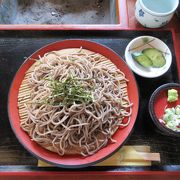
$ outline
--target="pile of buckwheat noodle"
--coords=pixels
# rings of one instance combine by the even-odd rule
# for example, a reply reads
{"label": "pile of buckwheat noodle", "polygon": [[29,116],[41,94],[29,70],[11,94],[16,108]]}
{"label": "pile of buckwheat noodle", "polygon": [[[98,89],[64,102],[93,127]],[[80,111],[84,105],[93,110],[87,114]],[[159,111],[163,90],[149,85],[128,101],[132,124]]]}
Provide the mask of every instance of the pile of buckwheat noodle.
{"label": "pile of buckwheat noodle", "polygon": [[[28,76],[28,81],[26,81],[31,90],[28,93],[30,94],[28,102],[24,103],[26,118],[22,118],[20,123],[23,130],[27,132],[32,139],[43,147],[60,155],[80,154],[83,156],[87,156],[92,155],[109,143],[113,143],[117,142],[112,137],[119,127],[126,126],[129,124],[132,111],[132,103],[130,103],[127,92],[127,87],[128,81],[123,73],[108,59],[100,54],[81,48],[75,48],[71,49],[67,49],[49,52],[35,61],[33,70]],[[124,117],[126,117],[127,121],[123,122]]]}

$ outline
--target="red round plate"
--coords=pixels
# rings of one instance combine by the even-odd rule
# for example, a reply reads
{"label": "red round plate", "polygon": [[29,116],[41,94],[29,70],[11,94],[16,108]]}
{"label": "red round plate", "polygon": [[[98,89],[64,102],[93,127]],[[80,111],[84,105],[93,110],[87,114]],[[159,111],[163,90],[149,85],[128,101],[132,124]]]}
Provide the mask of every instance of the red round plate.
{"label": "red round plate", "polygon": [[[47,162],[61,167],[72,168],[76,168],[85,167],[96,163],[108,157],[118,149],[126,140],[132,130],[137,116],[139,104],[138,88],[133,74],[123,60],[114,52],[110,49],[102,45],[92,42],[84,40],[63,40],[65,41],[56,42],[43,47],[30,56],[22,65],[16,74],[12,83],[9,94],[8,109],[11,126],[16,136],[22,145],[30,152],[38,158],[43,160]],[[91,51],[99,53],[103,55],[112,61],[119,69],[125,73],[127,79],[129,80],[128,85],[128,93],[130,100],[133,104],[132,114],[130,123],[127,127],[118,129],[113,138],[118,142],[109,144],[103,148],[93,155],[86,157],[76,155],[70,156],[64,155],[66,156],[60,156],[57,154],[49,151],[43,148],[35,142],[31,140],[28,134],[23,131],[20,126],[20,119],[18,111],[18,94],[19,88],[24,77],[26,72],[34,62],[30,58],[36,59],[39,55],[42,56],[46,53],[52,51],[68,48],[78,48],[82,47]]]}

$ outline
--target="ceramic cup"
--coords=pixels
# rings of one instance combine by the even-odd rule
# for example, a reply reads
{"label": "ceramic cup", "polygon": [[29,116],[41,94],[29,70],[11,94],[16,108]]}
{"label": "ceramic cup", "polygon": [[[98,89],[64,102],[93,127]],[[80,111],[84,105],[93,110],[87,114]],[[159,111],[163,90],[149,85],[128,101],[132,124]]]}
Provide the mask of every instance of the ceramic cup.
{"label": "ceramic cup", "polygon": [[179,0],[138,0],[136,1],[135,10],[135,16],[139,23],[143,25],[144,27],[153,28],[158,28],[164,26],[170,21],[174,14],[178,6],[179,2]]}

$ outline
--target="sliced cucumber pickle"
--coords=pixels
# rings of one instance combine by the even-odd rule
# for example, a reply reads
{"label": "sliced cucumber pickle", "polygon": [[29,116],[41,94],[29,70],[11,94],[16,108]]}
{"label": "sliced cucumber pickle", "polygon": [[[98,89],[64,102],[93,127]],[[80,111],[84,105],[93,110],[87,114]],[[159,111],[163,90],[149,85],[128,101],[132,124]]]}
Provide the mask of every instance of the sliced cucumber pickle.
{"label": "sliced cucumber pickle", "polygon": [[137,61],[141,66],[142,64],[142,66],[147,68],[152,66],[153,64],[151,60],[145,55],[141,52],[136,52],[132,53],[132,55],[133,59]]}
{"label": "sliced cucumber pickle", "polygon": [[152,62],[152,66],[155,67],[159,68],[164,66],[166,63],[166,61],[162,53],[158,50],[154,48],[146,48],[148,49],[144,49],[142,52],[143,54],[149,58]]}

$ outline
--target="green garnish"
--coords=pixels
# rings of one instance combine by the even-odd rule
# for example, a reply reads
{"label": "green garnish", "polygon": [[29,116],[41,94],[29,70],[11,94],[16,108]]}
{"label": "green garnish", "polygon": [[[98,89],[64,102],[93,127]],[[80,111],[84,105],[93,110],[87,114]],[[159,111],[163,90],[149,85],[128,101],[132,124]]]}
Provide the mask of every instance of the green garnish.
{"label": "green garnish", "polygon": [[178,105],[175,107],[165,109],[165,112],[163,116],[162,123],[169,128],[175,131],[176,131],[180,132],[180,105]]}
{"label": "green garnish", "polygon": [[178,100],[178,91],[174,89],[169,89],[168,92],[168,97],[167,101],[170,102],[174,102]]}
{"label": "green garnish", "polygon": [[147,37],[143,38],[142,39],[142,44],[139,45],[135,47],[131,48],[129,48],[129,51],[133,51],[139,48],[141,48],[147,45],[151,47],[150,48],[156,49],[160,52],[164,54],[165,55],[170,53],[166,52],[165,52],[158,49],[151,44],[151,42],[152,42],[156,39],[152,38],[154,39],[150,39]]}
{"label": "green garnish", "polygon": [[147,38],[143,38],[142,40],[142,44],[132,48],[129,48],[129,51],[132,51],[139,48],[143,47],[148,44],[149,46],[149,43],[153,42],[155,39],[148,40],[150,39]]}
{"label": "green garnish", "polygon": [[149,38],[147,37],[143,38],[142,39],[142,40],[144,44],[149,43]]}
{"label": "green garnish", "polygon": [[85,87],[82,82],[78,79],[72,76],[69,76],[68,78],[62,81],[54,80],[47,80],[50,81],[50,82],[49,86],[52,92],[51,96],[50,96],[44,101],[46,104],[53,105],[66,106],[71,105],[75,103],[78,104],[85,103],[89,103],[93,102],[93,97],[91,92],[85,89]]}

